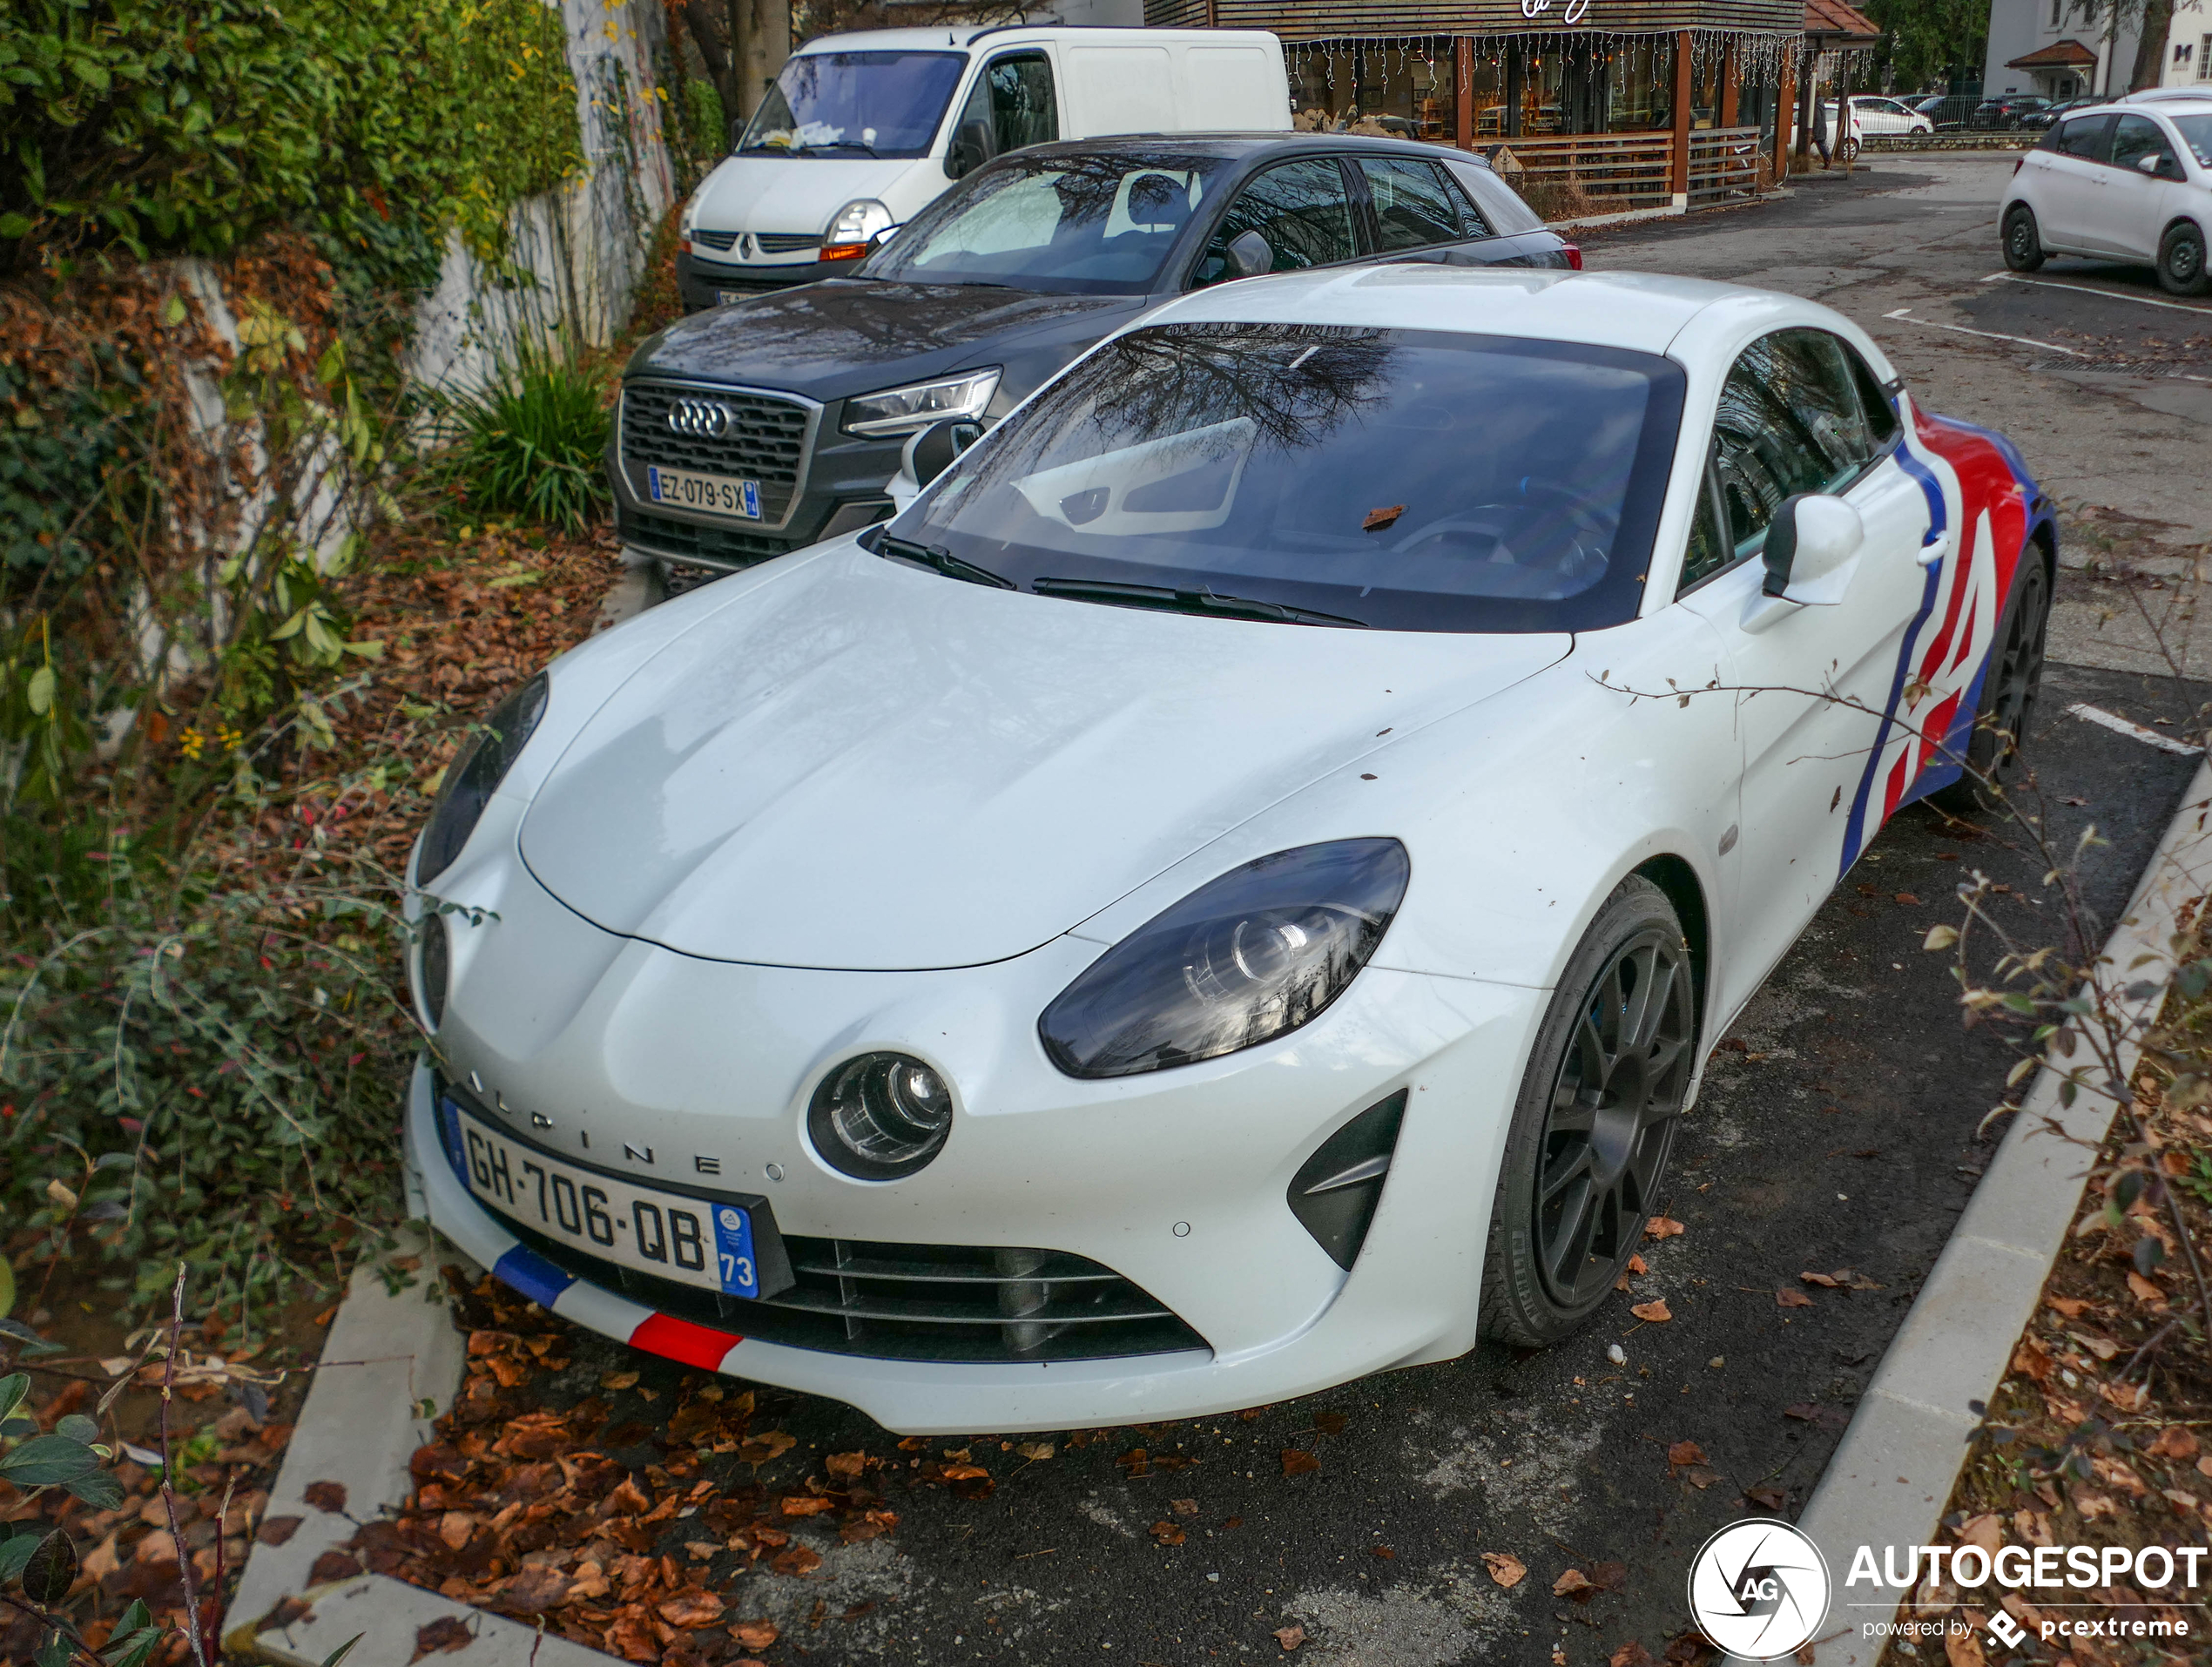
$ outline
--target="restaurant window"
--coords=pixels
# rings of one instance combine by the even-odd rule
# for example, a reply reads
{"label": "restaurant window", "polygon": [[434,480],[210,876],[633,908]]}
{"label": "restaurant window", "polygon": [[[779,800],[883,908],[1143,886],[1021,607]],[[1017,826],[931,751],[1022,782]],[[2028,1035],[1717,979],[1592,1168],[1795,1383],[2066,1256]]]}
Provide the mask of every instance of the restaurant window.
{"label": "restaurant window", "polygon": [[1676,47],[1671,37],[1623,40],[1610,50],[1608,67],[1608,129],[1613,132],[1669,128]]}

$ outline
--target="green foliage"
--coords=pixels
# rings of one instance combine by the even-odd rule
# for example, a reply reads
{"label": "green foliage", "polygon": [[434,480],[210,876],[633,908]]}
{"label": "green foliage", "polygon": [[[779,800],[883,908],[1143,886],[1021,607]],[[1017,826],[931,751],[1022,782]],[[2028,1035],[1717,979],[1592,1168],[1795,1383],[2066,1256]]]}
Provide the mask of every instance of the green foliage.
{"label": "green foliage", "polygon": [[[417,1037],[395,1001],[392,975],[408,934],[394,908],[399,886],[329,826],[269,812],[254,823],[276,828],[224,854],[234,866],[218,871],[210,854],[172,868],[140,852],[119,829],[80,860],[94,874],[62,877],[44,897],[16,863],[17,817],[0,823],[10,868],[10,953],[0,963],[0,1220],[44,1232],[54,1253],[76,1250],[134,1276],[117,1279],[134,1307],[165,1297],[176,1263],[190,1263],[199,1301],[260,1304],[300,1276],[327,1282],[340,1274],[339,1247],[389,1219],[399,1182],[393,1139],[395,1085],[403,1082]],[[381,771],[344,786],[338,798],[393,787]]]}
{"label": "green foliage", "polygon": [[439,428],[446,447],[439,469],[473,510],[486,513],[517,513],[574,533],[587,524],[608,492],[603,464],[611,422],[603,375],[547,346],[524,343],[498,366],[482,388],[440,396]]}
{"label": "green foliage", "polygon": [[1886,31],[1890,59],[1896,70],[1896,86],[1907,92],[1946,79],[1955,72],[1979,70],[1985,54],[1990,13],[1986,0],[1869,0],[1864,10]]}
{"label": "green foliage", "polygon": [[11,577],[51,569],[58,578],[70,579],[83,572],[118,518],[129,520],[136,498],[111,489],[116,467],[133,450],[131,420],[141,411],[146,390],[142,368],[128,353],[108,341],[91,342],[58,387],[43,387],[33,379],[28,356],[0,351],[0,568]]}
{"label": "green foliage", "polygon": [[664,89],[664,137],[676,172],[678,195],[687,195],[729,152],[727,120],[720,94],[711,81],[704,78],[685,77],[674,79],[675,93],[671,98]]}
{"label": "green foliage", "polygon": [[304,0],[280,8],[258,0],[16,0],[0,12],[0,256],[12,246],[19,265],[41,246],[60,254],[114,244],[138,258],[159,251],[222,255],[270,224],[295,219],[384,260],[419,285],[443,227],[453,225],[482,257],[503,256],[508,207],[581,170],[581,143],[558,10],[534,0]]}

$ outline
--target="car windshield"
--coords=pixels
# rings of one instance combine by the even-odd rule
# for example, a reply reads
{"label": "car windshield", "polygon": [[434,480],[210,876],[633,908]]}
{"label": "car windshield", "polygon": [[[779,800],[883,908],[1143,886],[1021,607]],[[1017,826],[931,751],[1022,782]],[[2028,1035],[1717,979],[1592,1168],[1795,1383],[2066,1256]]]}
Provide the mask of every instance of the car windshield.
{"label": "car windshield", "polygon": [[745,132],[740,152],[914,158],[926,155],[968,58],[962,53],[883,51],[810,53],[788,58]]}
{"label": "car windshield", "polygon": [[2175,126],[2201,166],[2212,170],[2212,114],[2182,116],[2173,118]]}
{"label": "car windshield", "polygon": [[1178,152],[1123,152],[1010,159],[974,178],[921,213],[868,262],[863,275],[914,283],[992,284],[1061,294],[1150,294],[1177,237],[1206,197],[1210,179],[1226,165],[1220,159]]}
{"label": "car windshield", "polygon": [[896,537],[1039,591],[1114,601],[1111,587],[1148,587],[1153,605],[1296,617],[1394,630],[1507,632],[1575,631],[1622,624],[1636,615],[1683,407],[1683,373],[1659,355],[1556,341],[1317,325],[1184,322],[1143,328],[1108,341],[974,448],[888,530]]}

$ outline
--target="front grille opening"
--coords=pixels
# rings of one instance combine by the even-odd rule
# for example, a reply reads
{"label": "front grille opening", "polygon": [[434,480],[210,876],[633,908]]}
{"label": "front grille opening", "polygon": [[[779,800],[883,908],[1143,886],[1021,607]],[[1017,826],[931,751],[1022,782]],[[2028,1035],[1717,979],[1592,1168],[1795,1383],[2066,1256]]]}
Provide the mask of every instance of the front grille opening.
{"label": "front grille opening", "polygon": [[934,1362],[1049,1361],[1116,1358],[1208,1349],[1203,1337],[1140,1287],[1102,1265],[1075,1254],[1041,1249],[887,1244],[788,1235],[783,1238],[797,1283],[772,1299],[745,1300],[642,1274],[598,1259],[502,1216],[502,1225],[532,1249],[576,1275],[675,1316],[765,1340],[833,1353]]}
{"label": "front grille opening", "polygon": [[[804,469],[810,408],[791,400],[727,389],[688,388],[641,381],[625,384],[621,402],[621,458],[635,496],[650,502],[644,470],[648,464],[759,482],[764,522],[780,522],[790,508]],[[703,400],[725,407],[732,415],[725,432],[711,439],[678,434],[668,428],[668,418],[680,400]]]}
{"label": "front grille opening", "polygon": [[728,570],[750,567],[788,552],[801,542],[785,537],[750,535],[617,507],[617,533],[624,543],[644,551]]}

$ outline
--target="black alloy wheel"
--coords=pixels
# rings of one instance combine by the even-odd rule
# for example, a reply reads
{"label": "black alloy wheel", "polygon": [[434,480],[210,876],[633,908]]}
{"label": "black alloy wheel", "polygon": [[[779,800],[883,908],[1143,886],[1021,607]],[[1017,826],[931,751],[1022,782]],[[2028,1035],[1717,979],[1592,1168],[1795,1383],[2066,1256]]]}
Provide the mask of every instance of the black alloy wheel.
{"label": "black alloy wheel", "polygon": [[2212,292],[2212,270],[2208,270],[2205,232],[2191,222],[2183,221],[2168,229],[2161,240],[2156,270],[2161,287],[2172,294],[2193,296]]}
{"label": "black alloy wheel", "polygon": [[1992,811],[1999,802],[1982,784],[1986,780],[2002,790],[2014,784],[2025,770],[2025,745],[2033,721],[2043,665],[2049,612],[2049,584],[2040,546],[2031,543],[2024,551],[1986,672],[1966,756],[1966,773],[1958,781],[1930,796],[1939,807],[1955,812]]}
{"label": "black alloy wheel", "polygon": [[1508,1139],[1485,1273],[1485,1323],[1489,1334],[1528,1347],[1557,1341],[1583,1323],[1611,1292],[1660,1201],[1659,1188],[1694,1071],[1697,1014],[1695,974],[1678,920],[1662,892],[1639,875],[1615,890],[1572,957],[1539,1034]]}
{"label": "black alloy wheel", "polygon": [[2030,273],[2041,268],[2046,259],[2040,240],[2040,233],[2033,212],[2024,204],[2015,204],[2006,214],[2003,224],[2003,252],[2008,270]]}

